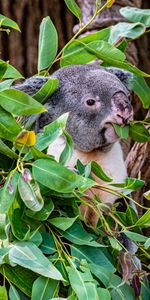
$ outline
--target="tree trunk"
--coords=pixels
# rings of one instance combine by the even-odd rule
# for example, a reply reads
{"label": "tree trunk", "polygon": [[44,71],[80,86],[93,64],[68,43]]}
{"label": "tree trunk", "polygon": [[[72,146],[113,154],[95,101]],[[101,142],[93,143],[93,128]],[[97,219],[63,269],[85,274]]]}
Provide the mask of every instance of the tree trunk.
{"label": "tree trunk", "polygon": [[54,0],[49,1],[49,0],[7,0],[0,0],[0,12],[4,15],[11,18],[18,23],[21,29],[21,34],[13,29],[9,36],[4,32],[0,32],[0,54],[1,58],[5,60],[9,60],[11,64],[15,66],[25,77],[29,77],[37,72],[37,54],[38,44],[39,26],[43,18],[49,15],[54,23],[56,27],[59,34],[59,48],[61,49],[72,36],[72,30],[75,20],[73,16],[69,11],[66,6],[64,1]]}

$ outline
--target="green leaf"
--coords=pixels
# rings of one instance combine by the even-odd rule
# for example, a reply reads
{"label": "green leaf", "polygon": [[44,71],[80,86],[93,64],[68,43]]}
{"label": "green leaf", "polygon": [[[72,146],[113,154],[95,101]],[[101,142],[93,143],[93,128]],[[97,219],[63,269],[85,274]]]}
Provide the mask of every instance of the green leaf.
{"label": "green leaf", "polygon": [[73,141],[71,137],[67,132],[67,131],[64,130],[63,132],[63,136],[64,135],[66,139],[66,143],[65,147],[60,156],[59,161],[62,164],[67,164],[69,162],[72,157],[74,149],[74,145]]}
{"label": "green leaf", "polygon": [[[2,240],[6,240],[7,238],[7,218],[6,214],[0,214],[0,239]],[[3,258],[2,259],[3,261]]]}
{"label": "green leaf", "polygon": [[35,280],[35,281],[33,285],[32,292],[32,300],[47,300],[53,298],[51,297],[55,297],[58,289],[59,282],[53,279],[48,278],[41,276]]}
{"label": "green leaf", "polygon": [[144,244],[144,248],[147,249],[150,247],[150,238],[148,238]]}
{"label": "green leaf", "polygon": [[14,286],[10,286],[9,292],[9,296],[10,300],[21,300],[21,299],[18,292]]}
{"label": "green leaf", "polygon": [[17,194],[9,210],[9,219],[11,227],[12,232],[15,237],[19,240],[23,240],[25,237],[27,233],[27,236],[30,232],[30,228],[25,228],[23,225],[23,223],[24,207],[23,203],[20,198],[18,194]]}
{"label": "green leaf", "polygon": [[2,26],[12,28],[18,31],[20,31],[20,29],[17,23],[12,20],[9,18],[1,14],[0,15],[0,27],[4,27]]}
{"label": "green leaf", "polygon": [[0,137],[5,139],[7,140],[14,141],[17,136],[21,130],[22,130],[20,125],[16,122],[15,118],[8,112],[6,111],[1,107],[0,108]]}
{"label": "green leaf", "polygon": [[82,15],[81,11],[79,7],[75,1],[76,0],[64,0],[69,10],[80,20],[81,20]]}
{"label": "green leaf", "polygon": [[16,115],[29,115],[34,113],[38,113],[45,112],[46,110],[40,103],[35,100],[30,96],[21,91],[12,89],[8,89],[1,92],[0,93],[0,104],[3,108],[12,113]]}
{"label": "green leaf", "polygon": [[[63,134],[63,129],[64,131],[67,121],[68,117],[68,113],[66,113],[62,115],[57,119],[48,125],[44,127],[44,133],[41,133],[37,134],[36,139],[36,148],[41,151],[45,150],[50,144],[56,140],[59,136]],[[30,150],[24,158],[24,160],[28,160],[32,158],[33,157],[31,152]]]}
{"label": "green leaf", "polygon": [[116,124],[113,124],[113,128],[114,126],[115,131],[120,138],[123,139],[127,139],[129,134],[129,125],[127,125],[123,127],[120,126]]}
{"label": "green leaf", "polygon": [[111,243],[112,248],[118,251],[121,251],[122,249],[122,248],[116,239],[115,239],[111,237],[109,237],[110,245]]}
{"label": "green leaf", "polygon": [[12,159],[17,159],[18,157],[18,155],[12,150],[1,140],[0,141],[0,153],[1,153],[11,158]]}
{"label": "green leaf", "polygon": [[31,242],[15,242],[17,243],[13,243],[9,252],[9,258],[12,262],[35,272],[46,277],[58,280],[63,280],[63,279],[60,273],[52,264],[42,253],[40,249],[34,244]]}
{"label": "green leaf", "polygon": [[45,17],[42,21],[41,25],[40,25],[39,44],[38,63],[38,71],[40,71],[49,67],[53,62],[57,53],[58,45],[58,39],[57,32],[50,18],[51,17]]}
{"label": "green leaf", "polygon": [[4,82],[0,82],[0,91],[2,91],[6,89],[9,89],[14,81],[14,79],[8,79],[6,80],[2,81]]}
{"label": "green leaf", "polygon": [[36,246],[40,246],[40,245],[42,242],[42,236],[40,232],[36,230],[40,229],[38,228],[36,229],[30,233],[29,241],[34,243]]}
{"label": "green leaf", "polygon": [[40,160],[36,160],[33,164],[33,176],[35,180],[36,180],[45,186],[55,191],[66,193],[72,192],[75,188],[80,188],[78,189],[82,192],[93,186],[95,182],[89,179],[84,178],[78,175],[67,169],[63,166],[54,161],[43,159],[38,159]]}
{"label": "green leaf", "polygon": [[99,164],[95,161],[92,161],[90,162],[91,166],[91,171],[99,178],[106,182],[112,182],[112,179],[107,175]]}
{"label": "green leaf", "polygon": [[5,286],[0,286],[0,300],[8,300],[7,291]]}
{"label": "green leaf", "polygon": [[0,267],[0,273],[2,274],[12,283],[24,293],[28,296],[31,297],[32,285],[37,276],[31,270],[25,269],[19,266],[11,267],[13,266],[6,265],[2,265],[4,266]]}
{"label": "green leaf", "polygon": [[21,198],[27,207],[33,211],[36,212],[41,210],[44,204],[44,201],[41,195],[40,190],[38,183],[32,180],[30,182],[25,181],[21,173],[19,179],[18,183],[18,187]]}
{"label": "green leaf", "polygon": [[128,226],[131,226],[135,224],[138,220],[138,216],[135,210],[130,206],[129,205],[126,211],[126,218]]}
{"label": "green leaf", "polygon": [[15,171],[12,175],[10,172],[9,176],[8,176],[3,188],[2,191],[0,199],[0,213],[3,214],[7,214],[9,209],[13,202],[15,198],[17,187],[19,175],[18,172]]}
{"label": "green leaf", "polygon": [[139,123],[136,123],[132,125],[129,128],[129,134],[132,139],[138,142],[143,143],[147,142],[150,138],[150,134],[146,128],[145,128],[143,124]]}
{"label": "green leaf", "polygon": [[118,41],[122,38],[124,37],[128,39],[135,39],[144,34],[145,30],[145,26],[143,24],[139,23],[134,23],[134,24],[123,22],[119,22],[119,23],[111,27],[110,36],[108,42],[112,44],[116,43]]}
{"label": "green leaf", "polygon": [[128,231],[124,231],[124,233],[127,237],[136,242],[146,242],[147,241],[147,237],[144,236],[140,234],[134,232]]}
{"label": "green leaf", "polygon": [[62,235],[63,236],[70,241],[75,244],[80,245],[87,245],[93,247],[104,247],[104,245],[102,245],[93,240],[92,234],[91,236],[81,225],[76,222],[75,221],[71,227],[64,231],[60,230],[59,231]]}
{"label": "green leaf", "polygon": [[86,259],[88,263],[94,263],[96,267],[100,266],[111,272],[114,272],[115,269],[111,262],[100,248],[95,248],[88,246],[75,245],[71,245],[71,252],[73,257],[76,257],[81,260],[82,259]]}
{"label": "green leaf", "polygon": [[142,23],[146,26],[149,27],[150,25],[150,9],[138,9],[140,8],[126,6],[126,7],[120,9],[120,11],[121,15],[122,15],[128,20],[132,22],[138,22]]}
{"label": "green leaf", "polygon": [[100,299],[107,300],[111,300],[111,296],[109,291],[106,289],[102,288],[98,288],[97,290],[99,298]]}
{"label": "green leaf", "polygon": [[0,67],[2,63],[3,64],[4,64],[6,68],[6,70],[3,76],[3,79],[10,79],[8,78],[18,79],[23,78],[23,77],[20,72],[19,72],[11,65],[7,63],[9,62],[6,62],[0,59]]}
{"label": "green leaf", "polygon": [[3,61],[0,60],[0,78],[2,79],[3,78],[7,68],[7,64]]}
{"label": "green leaf", "polygon": [[141,227],[147,223],[150,222],[150,208],[149,211],[148,209],[144,215],[142,215],[142,216],[135,224],[135,226]]}
{"label": "green leaf", "polygon": [[142,103],[144,108],[149,108],[150,104],[150,96],[149,98],[150,93],[150,89],[145,80],[142,76],[138,76],[134,75],[134,76],[129,78],[128,88],[132,90],[139,97]]}
{"label": "green leaf", "polygon": [[150,190],[149,190],[142,195],[148,200],[150,200]]}
{"label": "green leaf", "polygon": [[56,252],[57,252],[57,251],[53,237],[51,233],[43,232],[42,235],[43,240],[41,245],[40,246],[41,251],[45,254],[52,254]]}
{"label": "green leaf", "polygon": [[119,50],[107,42],[102,40],[98,41],[93,41],[87,44],[82,42],[79,40],[75,40],[74,43],[74,48],[73,45],[67,47],[62,58],[61,62],[61,66],[64,66],[72,64],[84,64],[96,59],[97,57],[104,61],[111,63],[115,61],[113,60],[120,61],[124,61],[125,59],[125,55]]}
{"label": "green leaf", "polygon": [[50,215],[54,209],[54,205],[52,201],[53,200],[48,199],[47,202],[45,199],[44,203],[44,207],[39,211],[35,212],[31,210],[26,210],[26,215],[36,220],[43,221],[47,220]]}
{"label": "green leaf", "polygon": [[[110,282],[113,275],[112,271],[111,271],[107,268],[101,266],[100,264],[90,263],[89,266],[90,269],[92,274],[94,274],[99,281],[102,282],[105,287],[108,287]],[[116,269],[112,270],[115,271],[115,270]]]}
{"label": "green leaf", "polygon": [[96,298],[89,298],[88,292],[86,286],[86,285],[82,277],[82,273],[78,271],[75,267],[67,267],[68,274],[70,282],[71,285],[77,296],[79,300],[84,300],[82,299],[88,300],[92,300],[90,299],[96,300]]}
{"label": "green leaf", "polygon": [[37,101],[41,103],[45,103],[47,99],[51,97],[54,92],[58,89],[58,79],[54,78],[50,78],[41,88],[36,94],[34,94],[33,98]]}
{"label": "green leaf", "polygon": [[53,225],[57,228],[58,228],[64,231],[71,227],[75,221],[78,217],[79,216],[77,216],[73,218],[63,217],[58,217],[50,219],[48,219],[48,222]]}
{"label": "green leaf", "polygon": [[133,65],[132,65],[125,60],[126,57],[125,57],[124,53],[109,43],[105,41],[97,41],[91,42],[87,44],[84,43],[79,40],[75,40],[74,42],[75,44],[76,42],[75,47],[70,46],[70,45],[66,48],[61,60],[61,66],[65,66],[75,64],[85,64],[90,62],[96,59],[97,58],[110,65],[113,66],[124,69],[136,74],[137,75],[150,77],[150,75],[141,71]]}

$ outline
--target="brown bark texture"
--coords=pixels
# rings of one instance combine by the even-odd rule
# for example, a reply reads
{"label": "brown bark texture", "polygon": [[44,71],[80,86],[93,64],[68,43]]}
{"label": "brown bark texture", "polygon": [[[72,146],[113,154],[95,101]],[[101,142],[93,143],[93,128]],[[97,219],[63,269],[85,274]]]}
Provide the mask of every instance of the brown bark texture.
{"label": "brown bark texture", "polygon": [[59,48],[62,49],[65,44],[72,36],[72,29],[75,23],[75,19],[74,17],[67,8],[63,0],[4,0],[0,0],[0,13],[12,19],[17,22],[21,30],[21,34],[13,29],[9,35],[3,32],[0,33],[0,58],[5,60],[9,60],[11,64],[15,66],[25,77],[29,77],[37,72],[37,63],[38,43],[39,27],[42,20],[45,16],[50,16],[59,34]]}

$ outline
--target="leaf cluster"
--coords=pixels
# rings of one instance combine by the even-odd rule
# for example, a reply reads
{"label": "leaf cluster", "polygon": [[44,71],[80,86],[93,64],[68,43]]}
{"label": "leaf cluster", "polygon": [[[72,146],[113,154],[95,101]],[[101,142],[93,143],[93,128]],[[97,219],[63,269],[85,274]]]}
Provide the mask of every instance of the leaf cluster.
{"label": "leaf cluster", "polygon": [[[150,245],[150,239],[143,235],[142,228],[149,227],[150,211],[145,207],[145,213],[139,219],[135,210],[126,201],[130,199],[130,193],[144,185],[144,181],[128,177],[124,183],[113,184],[112,180],[94,160],[85,166],[78,160],[76,166],[76,171],[66,168],[73,152],[73,141],[65,130],[68,114],[63,115],[55,121],[45,127],[43,132],[36,135],[34,131],[29,130],[34,123],[38,114],[46,111],[43,104],[58,88],[58,80],[50,78],[36,94],[31,97],[25,93],[11,88],[12,82],[23,77],[15,68],[8,63],[0,60],[0,156],[0,271],[1,275],[0,298],[4,300],[34,299],[51,300],[61,299],[76,300],[104,299],[108,300],[125,299],[149,299],[148,283],[146,278],[149,268],[146,263],[149,258],[148,249]],[[141,14],[145,15],[144,10],[136,14],[135,24],[128,24],[122,29],[121,23],[83,38],[76,38],[85,29],[81,21],[81,11],[74,0],[65,1],[68,7],[80,20],[81,26],[79,31],[58,55],[57,53],[58,39],[56,30],[49,17],[44,18],[41,24],[39,39],[38,72],[44,76],[48,74],[52,64],[59,59],[61,66],[77,63],[87,63],[97,58],[104,64],[126,69],[135,74],[130,82],[130,87],[139,95],[145,108],[149,107],[150,102],[148,97],[149,89],[144,80],[143,76],[149,76],[127,62],[124,52],[127,41],[137,37],[144,33],[149,24],[148,18],[142,18]],[[86,191],[93,187],[112,193],[123,199],[126,205],[124,212],[120,212],[117,207],[117,203],[112,207],[103,203],[95,194],[90,200]],[[134,139],[140,142],[146,142],[150,137],[142,122],[133,122],[129,127],[121,128],[114,125],[117,132],[122,138],[126,138],[129,132]],[[66,145],[57,162],[54,157],[47,154],[47,147],[62,134],[66,137]],[[99,216],[97,227],[93,228],[87,224],[80,212],[80,203],[90,206]],[[142,266],[141,271],[137,268],[134,255],[130,254],[122,239],[125,235],[136,248],[136,254]],[[18,24],[0,14],[0,30],[19,29]],[[110,7],[114,1],[108,0],[102,8],[101,1],[96,1],[96,9],[93,19],[105,6]],[[98,185],[91,176],[91,172],[104,181],[104,185]],[[23,127],[22,123],[22,116],[31,116]],[[128,19],[132,21],[129,12],[127,10]],[[150,199],[148,191],[144,198]],[[128,7],[120,12],[125,14]],[[146,119],[144,125],[150,122]]]}

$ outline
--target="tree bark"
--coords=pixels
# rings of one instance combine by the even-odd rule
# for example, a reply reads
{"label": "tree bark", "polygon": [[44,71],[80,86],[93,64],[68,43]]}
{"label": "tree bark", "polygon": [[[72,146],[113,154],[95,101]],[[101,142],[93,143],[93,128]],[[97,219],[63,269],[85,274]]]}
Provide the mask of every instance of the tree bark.
{"label": "tree bark", "polygon": [[49,15],[54,23],[59,34],[59,48],[62,49],[63,47],[72,36],[72,29],[75,22],[74,16],[70,13],[65,4],[64,1],[54,0],[49,1],[45,0],[41,1],[41,0],[0,0],[0,12],[4,15],[11,18],[18,23],[21,29],[21,33],[14,30],[12,30],[9,36],[4,32],[0,32],[0,57],[5,60],[9,60],[11,64],[15,66],[25,77],[31,76],[37,72],[37,61],[38,43],[39,27],[41,22],[43,18]]}

